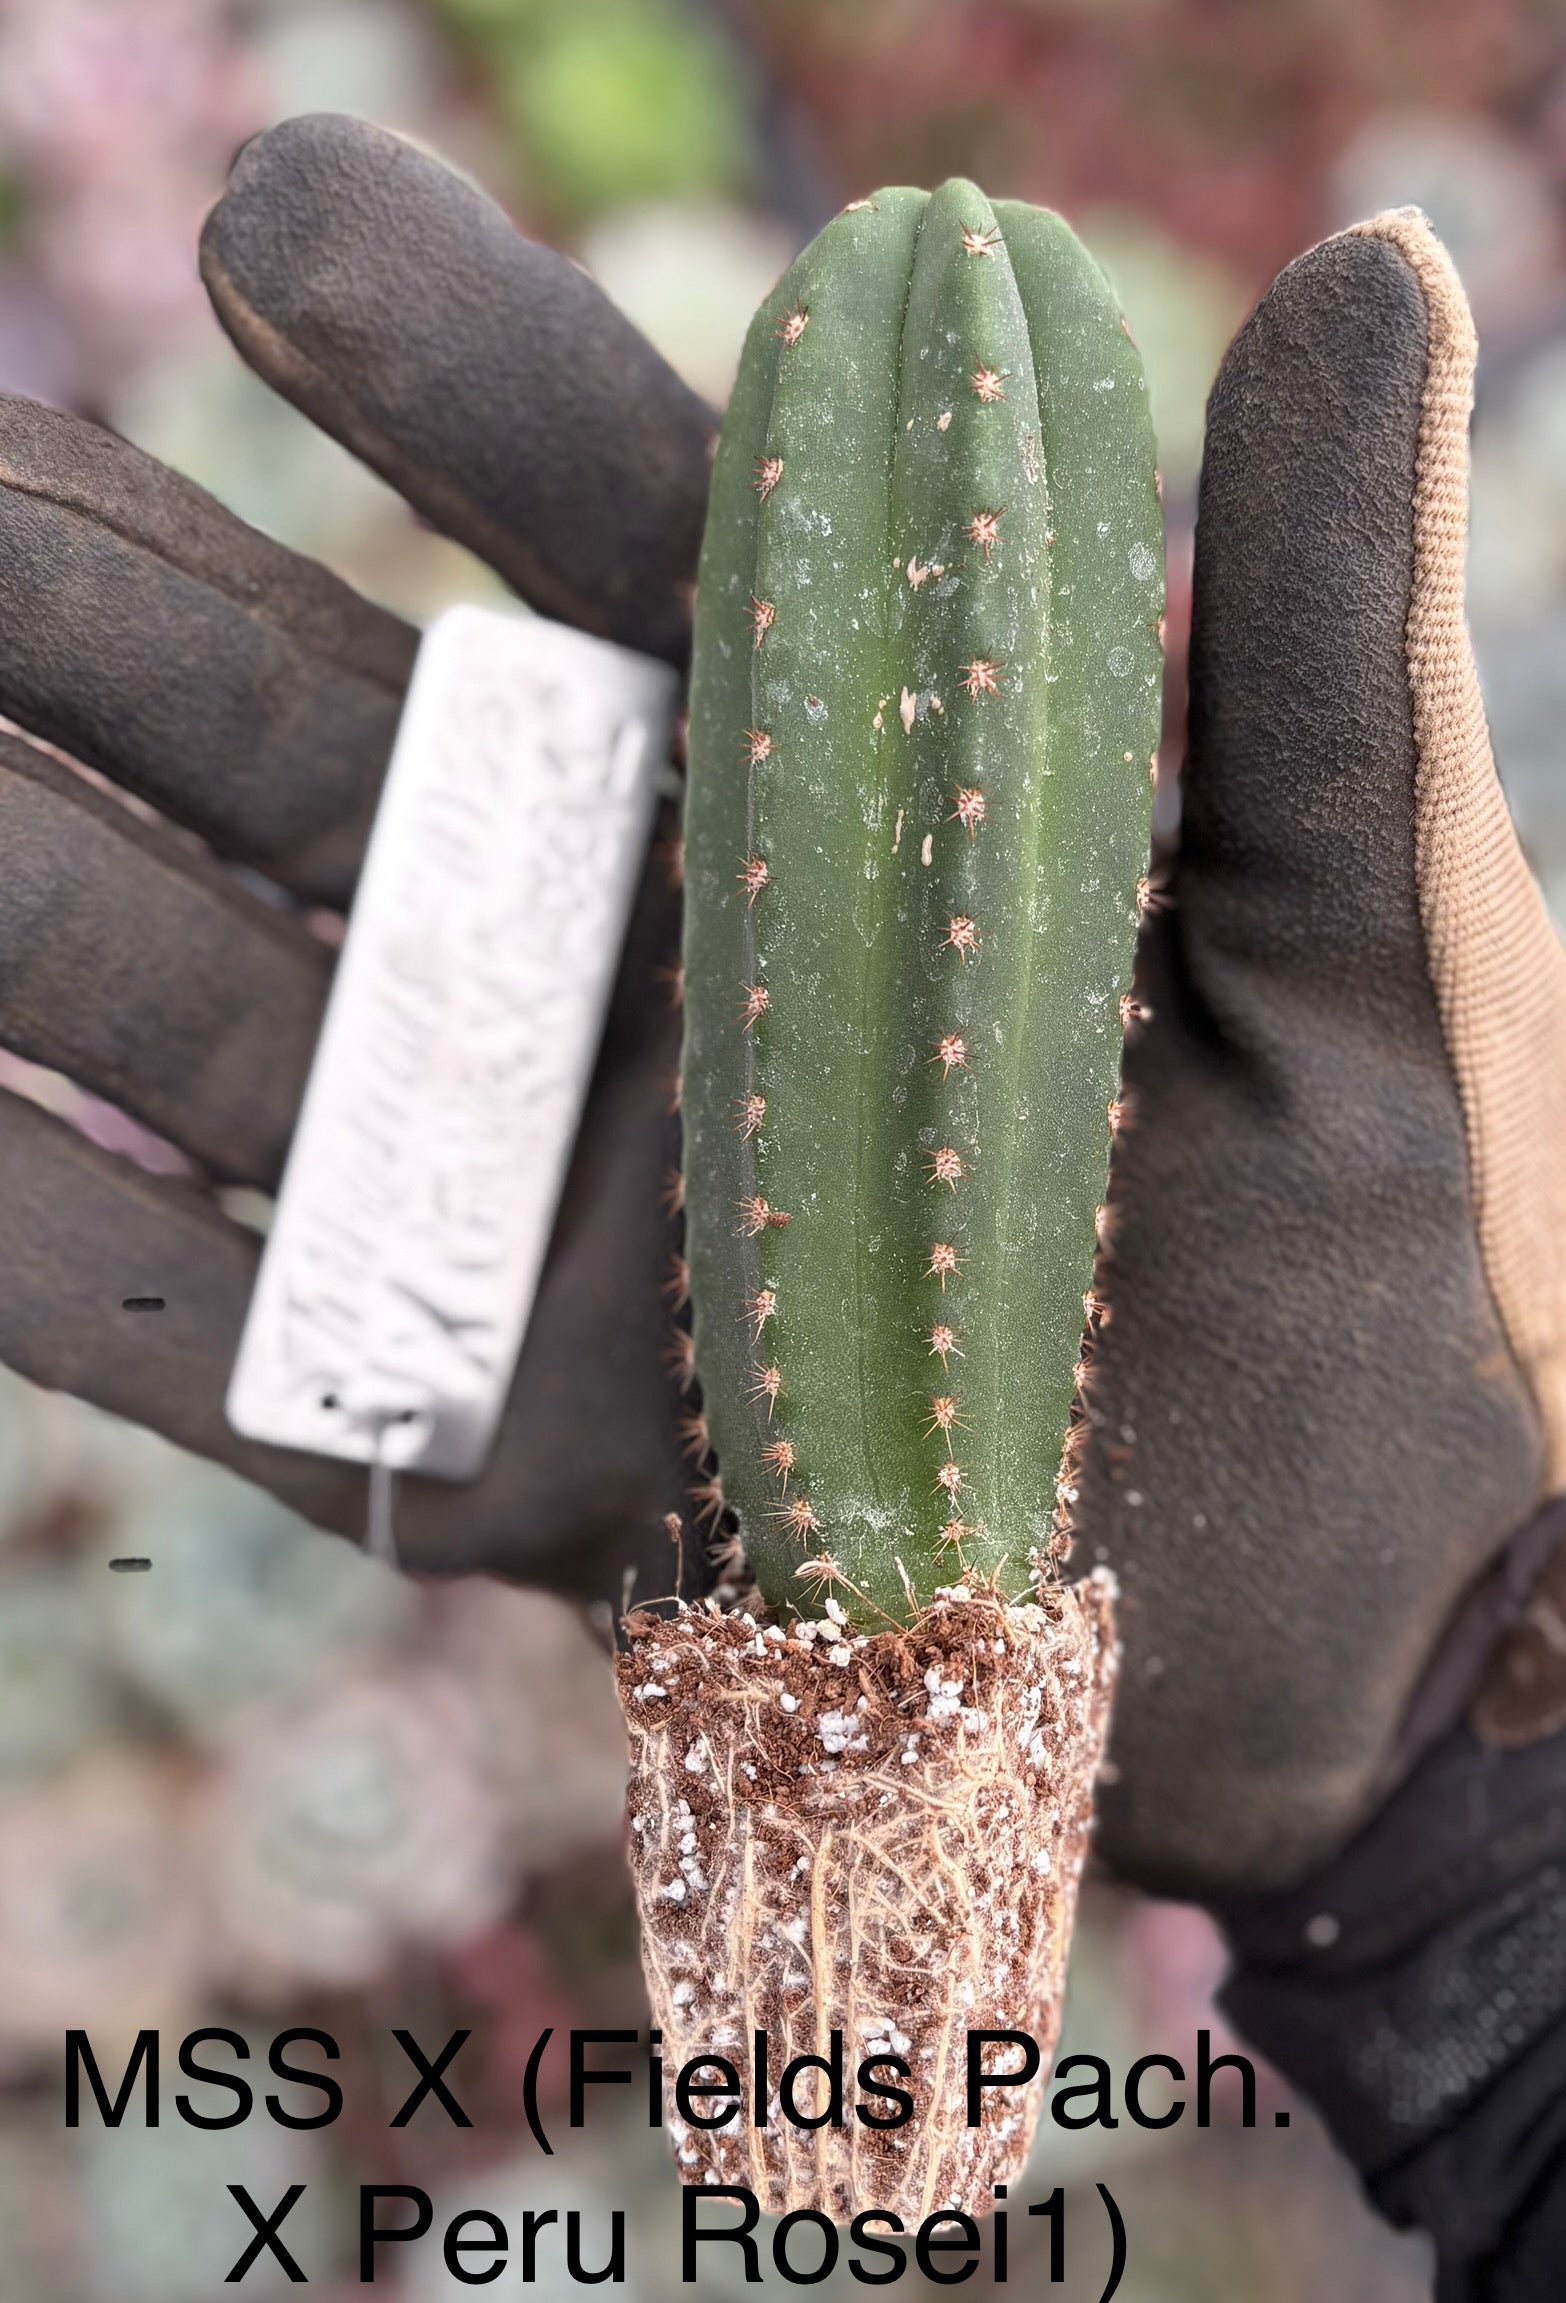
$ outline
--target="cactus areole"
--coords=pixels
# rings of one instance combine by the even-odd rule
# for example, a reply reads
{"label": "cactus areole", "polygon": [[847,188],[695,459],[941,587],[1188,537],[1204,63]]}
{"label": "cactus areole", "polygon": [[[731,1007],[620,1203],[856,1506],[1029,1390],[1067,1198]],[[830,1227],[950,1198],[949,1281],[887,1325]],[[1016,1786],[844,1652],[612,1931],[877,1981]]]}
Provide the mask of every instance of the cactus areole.
{"label": "cactus areole", "polygon": [[768,2100],[732,2126],[669,2121],[685,2179],[750,2186],[768,2210],[985,2213],[1025,2161],[1044,2082],[1002,2090],[995,2115],[969,2128],[961,2079],[970,2033],[1030,2034],[1047,2069],[1116,1662],[1107,1576],[1059,1580],[1057,1482],[1075,1391],[1112,1121],[1159,710],[1162,530],[1140,363],[1102,275],[1059,218],[954,183],[855,202],[798,259],[753,325],[718,456],[698,593],[686,840],[686,1219],[700,1446],[716,1452],[700,1500],[733,1511],[761,1599],[632,1618],[618,1677],[631,1735],[630,1840],[651,1998],[666,2058],[734,2057],[758,2094],[794,2057],[896,2057],[916,2108],[906,2126],[800,2125]]}
{"label": "cactus areole", "polygon": [[753,324],[719,450],[698,591],[686,849],[686,1201],[697,1371],[724,1492],[764,1597],[787,1614],[833,1595],[862,1628],[902,1621],[969,1569],[1019,1588],[1050,1539],[1105,1176],[1159,719],[1163,553],[1151,430],[1140,364],[1104,275],[1059,217],[952,181],[933,194],[890,188],[840,214],[799,258]]}

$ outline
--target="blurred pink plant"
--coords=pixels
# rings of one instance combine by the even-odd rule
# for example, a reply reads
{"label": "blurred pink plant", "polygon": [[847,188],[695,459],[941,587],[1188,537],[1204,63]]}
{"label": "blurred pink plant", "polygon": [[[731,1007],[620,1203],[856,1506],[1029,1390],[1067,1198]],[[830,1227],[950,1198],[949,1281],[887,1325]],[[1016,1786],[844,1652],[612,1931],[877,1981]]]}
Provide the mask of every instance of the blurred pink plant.
{"label": "blurred pink plant", "polygon": [[481,1711],[454,1675],[433,1665],[384,1663],[296,1700],[249,1712],[210,1781],[204,1853],[222,1968],[230,1984],[252,2002],[271,2003],[298,1985],[355,1987],[378,1979],[409,1951],[445,1949],[469,1939],[502,1915],[516,1890],[519,1871],[506,1851],[502,1812],[487,1766]]}
{"label": "blurred pink plant", "polygon": [[263,120],[263,83],[234,30],[232,9],[211,0],[0,0],[0,154],[28,191],[31,239],[42,280],[72,316],[100,390],[129,363],[165,348],[203,322],[206,308],[194,261],[200,219],[218,192],[234,148]]}
{"label": "blurred pink plant", "polygon": [[[1199,2028],[1211,2033],[1210,2052],[1215,2056],[1239,2052],[1248,2054],[1257,2072],[1258,2118],[1269,2125],[1275,2111],[1289,2108],[1294,2097],[1279,2073],[1232,2031],[1216,1999],[1232,1962],[1223,1938],[1212,1916],[1194,1905],[1138,1898],[1131,1903],[1123,1925],[1121,1955],[1143,2014],[1143,2030],[1156,2051],[1189,2056]],[[1237,2090],[1216,2086],[1213,2101],[1220,2122],[1236,2116]]]}
{"label": "blurred pink plant", "polygon": [[[541,2030],[548,2024],[561,2033],[574,2022],[607,2020],[597,2009],[580,2010],[572,2002],[535,1937],[519,1922],[505,1922],[459,1948],[446,1963],[446,1980],[479,2014],[486,2091],[492,2104],[494,2124],[519,2121],[526,2070]],[[547,2059],[537,2081],[546,2110],[564,2094],[566,2083],[565,2058]]]}
{"label": "blurred pink plant", "polygon": [[128,1157],[145,1170],[157,1174],[186,1176],[192,1173],[192,1163],[174,1147],[113,1106],[93,1096],[60,1075],[0,1047],[0,1087],[54,1113],[102,1149]]}
{"label": "blurred pink plant", "polygon": [[505,1810],[509,1843],[527,1872],[538,1872],[584,1846],[618,1841],[623,1827],[626,1766],[625,1731],[608,1660],[579,1610],[559,1599],[480,1578],[464,1578],[423,1592],[424,1636],[433,1651],[451,1664],[482,1711],[494,1775]]}
{"label": "blurred pink plant", "polygon": [[205,1954],[203,1915],[187,1826],[188,1794],[179,1772],[149,1757],[103,1752],[45,1787],[0,1808],[0,2042],[14,2050],[58,2049],[65,2027],[85,2028],[101,2052],[145,2026],[179,2026],[195,2017],[211,1981]]}

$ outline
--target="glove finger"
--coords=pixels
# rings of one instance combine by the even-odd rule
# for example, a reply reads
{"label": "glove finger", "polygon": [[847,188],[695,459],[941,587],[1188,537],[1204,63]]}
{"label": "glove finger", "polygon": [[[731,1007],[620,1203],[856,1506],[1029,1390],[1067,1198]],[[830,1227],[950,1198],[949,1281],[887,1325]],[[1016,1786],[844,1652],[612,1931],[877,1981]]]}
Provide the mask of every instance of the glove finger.
{"label": "glove finger", "polygon": [[[676,1150],[668,1100],[678,1021],[664,998],[654,1020],[645,1013],[651,954],[667,945],[672,896],[650,879],[632,925],[631,945],[500,1436],[484,1477],[466,1486],[408,1476],[399,1483],[395,1533],[405,1565],[443,1572],[487,1571],[618,1604],[624,1570],[635,1568],[643,1595],[668,1592],[675,1573],[663,1517],[684,1501],[673,1386],[664,1362],[669,1323],[661,1294],[670,1246],[658,1189]],[[261,1243],[194,1187],[147,1176],[12,1094],[0,1094],[0,1360],[40,1386],[65,1390],[241,1472],[323,1527],[361,1537],[366,1523],[366,1479],[355,1467],[240,1440],[226,1424],[223,1400],[253,1285]],[[157,1313],[125,1311],[127,1298],[162,1298]]]}
{"label": "glove finger", "polygon": [[246,145],[202,236],[201,269],[217,314],[245,358],[271,384],[389,481],[436,527],[475,551],[541,612],[678,662],[685,658],[714,427],[712,415],[575,264],[521,237],[490,200],[406,142],[361,120],[319,114],[286,121]]}
{"label": "glove finger", "polygon": [[230,875],[37,748],[0,734],[0,851],[6,856],[5,903],[0,908],[0,1046],[58,1071],[137,1117],[217,1176],[275,1189],[317,1038],[331,973],[330,951],[297,920],[253,897]]}
{"label": "glove finger", "polygon": [[[8,1092],[0,1091],[0,1245],[7,1281],[0,1293],[0,1361],[42,1387],[64,1390],[245,1473],[326,1524],[352,1526],[363,1479],[347,1469],[241,1442],[225,1423],[222,1401],[261,1249],[259,1238],[223,1217],[213,1201],[196,1187],[149,1176],[87,1141],[63,1123]],[[152,1314],[124,1307],[161,1299],[163,1309]]]}
{"label": "glove finger", "polygon": [[358,868],[418,636],[319,567],[253,531],[199,489],[100,428],[21,399],[0,398],[0,711],[200,833],[220,854],[243,859],[307,898],[342,903]]}
{"label": "glove finger", "polygon": [[1328,241],[1285,271],[1233,346],[1212,396],[1199,511],[1185,817],[1171,907],[1150,919],[1140,989],[1154,1016],[1127,1047],[1130,1128],[1117,1148],[1107,1286],[1114,1313],[1094,1362],[1078,1524],[1123,1578],[1128,1656],[1117,1718],[1119,1785],[1104,1803],[1110,1858],[1141,1879],[1206,1896],[1280,1885],[1311,1870],[1354,1826],[1383,1787],[1407,1704],[1459,1598],[1539,1501],[1546,1461],[1538,1399],[1500,1316],[1476,1227],[1469,1133],[1432,965],[1420,830],[1440,762],[1421,734],[1411,620],[1421,571],[1461,533],[1462,476],[1435,500],[1425,485],[1434,438],[1461,452],[1462,412],[1449,401],[1450,312],[1396,233],[1378,228]]}

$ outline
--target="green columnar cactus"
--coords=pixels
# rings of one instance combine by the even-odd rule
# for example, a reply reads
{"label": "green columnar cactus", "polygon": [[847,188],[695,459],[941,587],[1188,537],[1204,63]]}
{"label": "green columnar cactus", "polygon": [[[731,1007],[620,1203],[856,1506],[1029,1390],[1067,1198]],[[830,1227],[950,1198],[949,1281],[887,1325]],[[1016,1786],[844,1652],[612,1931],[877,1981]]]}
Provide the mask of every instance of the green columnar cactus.
{"label": "green columnar cactus", "polygon": [[903,1621],[966,1568],[1023,1584],[1032,1552],[1048,1547],[1102,1196],[1159,712],[1162,545],[1152,438],[1141,366],[1104,277],[1060,218],[953,180],[934,194],[892,188],[841,213],[799,258],[753,324],[718,457],[698,594],[688,806],[685,1101],[688,1250],[706,1428],[764,1597],[789,1612],[824,1584],[865,1630]]}

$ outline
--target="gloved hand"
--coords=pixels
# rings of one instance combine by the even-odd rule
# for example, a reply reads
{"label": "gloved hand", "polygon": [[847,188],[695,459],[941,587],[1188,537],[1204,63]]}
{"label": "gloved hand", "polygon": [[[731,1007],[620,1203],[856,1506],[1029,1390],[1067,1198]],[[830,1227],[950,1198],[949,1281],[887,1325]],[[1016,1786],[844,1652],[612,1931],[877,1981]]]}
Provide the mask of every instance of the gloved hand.
{"label": "gloved hand", "polygon": [[[263,538],[146,456],[89,424],[13,399],[0,403],[0,713],[119,787],[100,790],[21,736],[0,736],[0,1045],[67,1074],[173,1140],[210,1180],[276,1188],[330,981],[331,953],[298,914],[350,897],[417,637],[320,568]],[[203,238],[202,265],[218,313],[252,366],[547,614],[679,662],[685,652],[714,418],[574,265],[522,239],[493,206],[407,144],[359,122],[306,117],[250,144]],[[665,853],[648,871],[518,1379],[490,1468],[476,1486],[403,1480],[396,1539],[410,1566],[498,1571],[618,1603],[623,1564],[637,1564],[641,1596],[670,1590],[676,1567],[661,1516],[685,1501],[665,1288],[674,1240],[663,1198],[679,1149],[671,1102],[679,1035],[665,971],[678,953],[677,902]],[[327,1527],[363,1532],[366,1478],[360,1469],[236,1440],[222,1406],[259,1251],[254,1235],[222,1216],[209,1189],[154,1181],[9,1093],[0,1102],[0,1359],[233,1465]],[[121,804],[128,793],[199,836],[211,852]],[[263,902],[232,866],[263,875],[299,905]],[[152,1317],[122,1310],[128,1296],[165,1298]]]}
{"label": "gloved hand", "polygon": [[1473,333],[1456,276],[1421,218],[1404,211],[1320,246],[1287,269],[1233,345],[1212,394],[1199,505],[1183,826],[1178,862],[1144,929],[1138,993],[1151,1014],[1130,1036],[1101,1288],[1113,1311],[1097,1342],[1076,1469],[1078,1556],[1119,1570],[1126,1653],[1099,1844],[1127,1876],[1218,1909],[1241,1956],[1228,2000],[1241,2025],[1317,2098],[1389,2213],[1437,2232],[1444,2298],[1555,2296],[1566,2223],[1566,1093],[1566,959],[1517,847],[1493,768],[1461,611]]}

